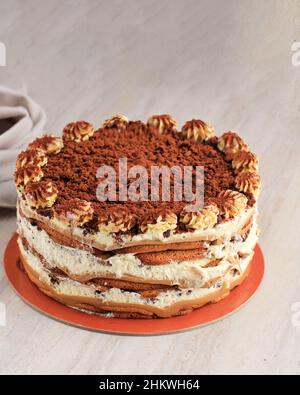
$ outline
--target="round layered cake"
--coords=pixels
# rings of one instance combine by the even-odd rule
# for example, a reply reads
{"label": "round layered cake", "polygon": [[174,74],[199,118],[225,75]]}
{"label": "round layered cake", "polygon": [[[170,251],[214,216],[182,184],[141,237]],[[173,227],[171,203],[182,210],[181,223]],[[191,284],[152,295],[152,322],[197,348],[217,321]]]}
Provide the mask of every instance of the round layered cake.
{"label": "round layered cake", "polygon": [[[88,122],[80,121],[66,125],[60,137],[45,135],[35,140],[17,157],[15,179],[18,195],[18,242],[22,263],[30,279],[43,293],[65,305],[91,313],[130,318],[159,318],[186,314],[208,303],[217,302],[228,295],[232,289],[242,283],[249,271],[257,238],[257,200],[260,189],[257,157],[237,133],[229,131],[216,138],[213,127],[198,119],[187,121],[179,131],[176,122],[170,115],[151,116],[147,122],[130,121],[123,115],[116,115],[96,129]],[[190,169],[190,193],[183,193],[179,175],[185,174],[186,169]],[[198,209],[196,198],[198,189],[202,191],[203,198]],[[198,183],[196,169],[203,169],[202,183]],[[154,183],[154,170],[162,172]],[[144,177],[137,185],[138,173]],[[164,189],[168,179],[167,198]],[[126,177],[124,182],[124,168],[126,164]],[[171,169],[166,179],[166,169]]]}

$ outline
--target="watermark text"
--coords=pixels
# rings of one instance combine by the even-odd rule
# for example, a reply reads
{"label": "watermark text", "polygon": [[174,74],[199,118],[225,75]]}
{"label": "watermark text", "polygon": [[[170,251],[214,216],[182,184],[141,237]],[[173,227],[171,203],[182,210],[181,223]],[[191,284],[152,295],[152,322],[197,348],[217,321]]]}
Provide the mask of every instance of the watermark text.
{"label": "watermark text", "polygon": [[5,304],[0,302],[0,327],[2,327],[6,326],[6,308]]}
{"label": "watermark text", "polygon": [[293,327],[300,327],[300,302],[296,302],[292,304],[291,309],[293,313],[292,316],[292,323]]}
{"label": "watermark text", "polygon": [[181,167],[175,165],[171,167],[164,165],[159,166],[153,165],[146,167],[139,165],[129,167],[127,158],[119,158],[118,169],[104,164],[98,168],[96,176],[99,181],[96,191],[97,199],[102,202],[107,201],[117,201],[121,202],[130,201],[134,202],[145,201],[150,201],[154,202],[161,201],[167,202],[176,201],[181,201],[188,202],[185,207],[185,212],[197,212],[203,208],[204,198],[204,170],[203,166],[185,166]]}
{"label": "watermark text", "polygon": [[294,41],[291,47],[291,50],[293,53],[291,58],[291,62],[294,67],[299,67],[300,65],[300,41]]}
{"label": "watermark text", "polygon": [[6,47],[4,43],[0,42],[0,68],[2,65],[2,67],[6,66]]}

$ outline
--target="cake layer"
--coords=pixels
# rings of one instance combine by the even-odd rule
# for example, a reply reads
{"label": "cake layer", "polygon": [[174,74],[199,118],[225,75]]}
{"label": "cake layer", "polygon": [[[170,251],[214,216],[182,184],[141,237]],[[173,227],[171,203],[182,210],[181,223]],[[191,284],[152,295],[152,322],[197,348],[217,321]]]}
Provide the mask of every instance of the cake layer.
{"label": "cake layer", "polygon": [[29,251],[26,251],[22,243],[19,243],[22,261],[26,271],[30,278],[39,288],[44,293],[62,303],[72,307],[87,310],[94,312],[117,312],[117,314],[124,313],[128,315],[137,314],[141,316],[151,317],[166,317],[183,314],[210,302],[216,302],[227,296],[231,289],[242,282],[246,275],[252,258],[252,255],[240,260],[239,265],[241,269],[240,275],[235,271],[228,272],[225,277],[221,279],[210,288],[203,288],[179,290],[171,290],[160,292],[157,297],[145,298],[138,293],[124,291],[117,288],[111,288],[104,292],[98,292],[96,286],[89,284],[85,284],[63,277],[57,282],[52,282],[50,273],[43,265],[39,259]]}
{"label": "cake layer", "polygon": [[[37,221],[28,219],[31,225],[44,230],[53,241],[57,244],[90,252],[99,258],[103,259],[107,259],[112,256],[118,254],[123,254],[132,253],[143,263],[149,265],[163,265],[173,261],[192,260],[198,258],[205,258],[207,255],[207,251],[211,246],[218,245],[222,247],[224,243],[224,239],[209,241],[182,243],[172,243],[161,245],[154,245],[130,247],[112,251],[102,251],[76,241],[62,235],[41,223]],[[253,218],[251,218],[247,225],[240,230],[237,235],[233,235],[234,238],[239,237],[245,240],[248,235],[253,223]]]}
{"label": "cake layer", "polygon": [[173,233],[165,234],[161,232],[147,232],[144,234],[133,235],[127,234],[120,234],[117,238],[114,234],[95,232],[97,233],[88,233],[82,228],[78,227],[74,227],[69,224],[46,217],[40,215],[25,204],[21,199],[19,205],[19,209],[20,215],[36,220],[48,229],[51,229],[62,236],[84,245],[86,245],[104,251],[111,251],[130,247],[155,245],[156,246],[178,243],[190,243],[204,241],[229,240],[234,235],[238,233],[249,224],[252,218],[256,213],[256,207],[247,208],[239,215],[232,219],[217,225],[212,228],[202,229],[187,232]]}
{"label": "cake layer", "polygon": [[142,262],[137,255],[131,253],[125,254],[116,254],[106,259],[100,258],[87,251],[60,245],[53,241],[45,231],[33,225],[23,217],[19,217],[18,222],[19,233],[26,241],[32,251],[42,256],[49,267],[61,270],[74,280],[85,282],[95,278],[108,278],[141,283],[149,283],[169,285],[178,285],[182,287],[201,287],[218,277],[222,276],[238,262],[239,256],[246,256],[251,254],[257,241],[257,227],[255,219],[247,237],[244,241],[240,234],[232,235],[233,241],[227,241],[217,245],[207,245],[206,258],[187,260],[173,260],[169,263],[164,265],[148,265]]}

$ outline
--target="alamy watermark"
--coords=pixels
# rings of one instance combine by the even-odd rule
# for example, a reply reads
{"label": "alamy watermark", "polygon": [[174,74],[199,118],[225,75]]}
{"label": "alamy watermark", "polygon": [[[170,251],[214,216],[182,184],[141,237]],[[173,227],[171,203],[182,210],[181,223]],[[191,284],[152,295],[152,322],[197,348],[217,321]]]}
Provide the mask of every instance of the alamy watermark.
{"label": "alamy watermark", "polygon": [[300,302],[296,302],[292,304],[291,309],[293,313],[292,316],[292,325],[295,327],[300,327]]}
{"label": "alamy watermark", "polygon": [[[292,303],[290,308],[291,310],[291,323],[294,328],[300,327],[300,301],[295,301],[297,302]],[[300,285],[300,279],[298,279],[297,282],[298,288]]]}
{"label": "alamy watermark", "polygon": [[174,201],[178,201],[191,202],[185,206],[185,211],[190,212],[197,212],[203,208],[204,198],[204,170],[203,166],[187,166],[181,167],[176,165],[171,167],[153,165],[146,167],[140,165],[128,166],[128,162],[127,158],[120,158],[117,169],[107,165],[103,165],[98,168],[96,176],[99,181],[96,191],[97,199],[102,202],[107,201],[117,201],[121,202],[130,201],[134,202],[145,201],[163,201],[167,202]]}
{"label": "alamy watermark", "polygon": [[6,66],[6,47],[4,43],[0,42],[0,67],[2,66]]}
{"label": "alamy watermark", "polygon": [[0,302],[0,327],[2,327],[6,326],[6,307],[4,303]]}
{"label": "alamy watermark", "polygon": [[291,50],[293,53],[291,58],[291,62],[294,67],[299,67],[300,65],[300,41],[294,41],[291,47]]}

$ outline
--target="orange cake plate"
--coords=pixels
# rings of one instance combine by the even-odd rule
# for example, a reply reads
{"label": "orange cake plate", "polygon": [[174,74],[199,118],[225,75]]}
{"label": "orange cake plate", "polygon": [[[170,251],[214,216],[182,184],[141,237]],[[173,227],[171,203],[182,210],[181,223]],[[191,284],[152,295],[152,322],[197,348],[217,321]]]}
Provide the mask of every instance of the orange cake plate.
{"label": "orange cake plate", "polygon": [[210,304],[196,310],[185,316],[156,319],[132,319],[110,318],[98,315],[93,315],[72,309],[59,303],[43,294],[29,279],[27,275],[19,264],[19,253],[17,243],[17,235],[14,234],[7,246],[4,257],[4,267],[8,280],[15,291],[25,302],[38,311],[47,316],[67,324],[75,326],[83,329],[114,334],[141,335],[156,335],[180,332],[207,325],[222,319],[236,311],[242,306],[251,298],[258,288],[263,278],[264,272],[264,260],[262,251],[258,245],[255,248],[255,253],[248,276],[241,285],[237,287],[224,299],[214,304]]}

